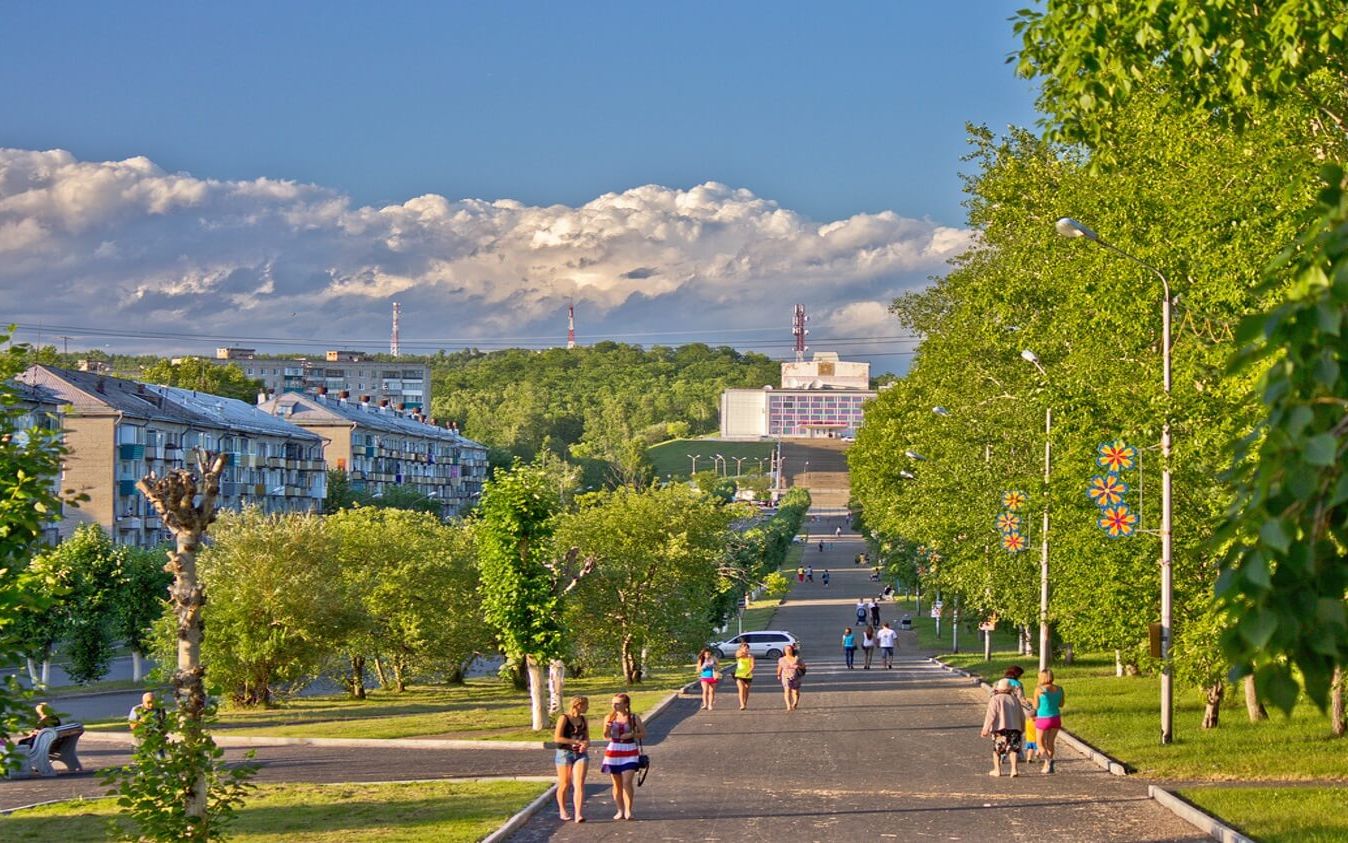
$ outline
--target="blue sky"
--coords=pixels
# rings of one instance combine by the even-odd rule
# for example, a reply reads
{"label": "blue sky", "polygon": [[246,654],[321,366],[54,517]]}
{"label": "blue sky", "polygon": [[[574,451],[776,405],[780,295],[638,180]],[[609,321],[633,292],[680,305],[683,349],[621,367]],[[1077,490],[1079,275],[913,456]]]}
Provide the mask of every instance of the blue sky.
{"label": "blue sky", "polygon": [[[188,176],[194,197],[183,205],[110,208],[70,236],[89,253],[75,271],[84,284],[125,297],[128,327],[205,312],[184,295],[230,293],[237,308],[304,314],[301,284],[272,280],[326,273],[318,316],[353,340],[387,332],[370,326],[399,295],[424,302],[404,325],[435,339],[532,337],[552,328],[557,301],[578,299],[593,335],[658,334],[677,312],[690,338],[740,343],[725,330],[789,325],[789,305],[768,315],[759,310],[782,294],[803,297],[836,337],[847,336],[848,304],[883,302],[938,270],[948,243],[874,272],[847,268],[831,244],[828,259],[839,284],[768,260],[759,238],[772,226],[757,223],[728,242],[707,243],[704,230],[644,253],[650,208],[683,208],[679,193],[713,181],[733,192],[697,197],[702,219],[721,219],[718,201],[772,212],[733,197],[744,190],[803,221],[825,225],[867,214],[851,244],[868,252],[909,242],[921,232],[886,215],[939,228],[962,228],[961,164],[966,120],[1000,127],[1033,124],[1033,86],[1014,77],[1005,57],[1015,46],[1008,17],[1024,2],[856,3],[266,3],[10,4],[0,38],[0,145],[14,150],[67,150],[61,168],[84,167],[51,196],[93,189],[89,165],[144,157],[155,168],[149,177]],[[604,233],[606,248],[568,261],[552,238],[547,262],[519,257],[535,307],[510,317],[490,310],[493,294],[472,286],[473,270],[441,254],[468,236],[456,226],[462,199],[512,200],[527,208],[580,208],[606,193],[620,194],[648,184],[672,191],[618,202],[644,208]],[[337,196],[355,217],[429,194],[445,197],[427,252],[410,261],[406,235],[393,248],[400,260],[385,262],[365,243],[343,264],[301,259],[314,206]],[[306,208],[306,222],[290,237],[250,250],[192,230],[189,219],[237,219],[244,206],[212,199],[213,184],[240,185],[262,178],[314,186],[322,194],[286,197]],[[510,220],[472,231],[475,248],[507,249],[482,239],[506,231],[535,249],[537,226],[566,234],[586,225],[570,219],[523,220],[509,207]],[[456,293],[470,299],[482,325],[446,332],[432,304]],[[0,299],[17,320],[89,324],[82,314]],[[70,233],[69,208],[27,219],[11,207],[0,223]],[[643,277],[678,265],[677,283],[616,290],[617,278]],[[613,277],[562,277],[556,266],[605,266]],[[16,280],[47,284],[39,250]],[[133,234],[162,243],[163,254],[126,248]],[[52,162],[9,165],[47,173]],[[128,184],[147,173],[117,173]],[[280,335],[279,321],[258,336]],[[424,222],[425,208],[403,212]]]}

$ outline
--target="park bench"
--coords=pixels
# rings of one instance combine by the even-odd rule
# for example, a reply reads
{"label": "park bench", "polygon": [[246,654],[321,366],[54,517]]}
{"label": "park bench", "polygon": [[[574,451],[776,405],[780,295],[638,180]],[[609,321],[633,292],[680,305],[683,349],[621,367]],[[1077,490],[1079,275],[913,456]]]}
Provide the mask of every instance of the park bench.
{"label": "park bench", "polygon": [[57,775],[52,765],[53,760],[60,761],[70,773],[84,769],[77,755],[78,740],[85,730],[81,723],[72,723],[40,730],[31,743],[16,746],[15,751],[20,761],[19,767],[7,774],[11,777],[28,777],[34,774],[49,777]]}

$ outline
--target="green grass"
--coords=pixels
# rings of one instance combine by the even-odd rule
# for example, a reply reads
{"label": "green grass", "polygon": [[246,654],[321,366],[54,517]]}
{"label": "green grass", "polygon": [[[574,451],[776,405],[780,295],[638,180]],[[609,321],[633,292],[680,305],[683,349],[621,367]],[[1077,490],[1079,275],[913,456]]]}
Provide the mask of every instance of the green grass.
{"label": "green grass", "polygon": [[156,684],[148,684],[144,681],[127,680],[106,680],[80,685],[52,686],[42,691],[37,695],[53,699],[65,696],[75,696],[88,694],[136,690],[165,690],[167,686]]}
{"label": "green grass", "polygon": [[[395,784],[263,785],[249,797],[230,833],[230,839],[247,843],[351,843],[374,841],[381,843],[412,843],[416,841],[478,841],[548,787],[543,782],[439,782]],[[18,812],[0,819],[0,837],[12,843],[36,843],[54,840],[106,840],[109,821],[118,813],[114,799],[99,800],[74,800]]]}
{"label": "green grass", "polygon": [[711,470],[714,464],[714,456],[719,454],[725,457],[731,477],[735,474],[736,466],[733,458],[742,457],[741,469],[744,474],[759,473],[759,457],[763,460],[762,464],[764,473],[768,468],[770,455],[775,447],[773,442],[738,442],[710,439],[680,439],[658,444],[646,450],[657,478],[667,477],[687,479],[691,475],[692,461],[689,455],[698,454],[697,466],[699,471]]}
{"label": "green grass", "polygon": [[[214,728],[215,734],[284,737],[387,739],[429,737],[476,740],[546,740],[550,737],[529,729],[529,711],[527,694],[494,677],[469,679],[463,687],[413,686],[401,693],[373,689],[363,701],[340,695],[295,698],[268,709],[223,709]],[[645,712],[674,690],[694,678],[692,666],[656,669],[640,686],[626,687],[620,677],[604,676],[567,679],[567,696],[584,694],[600,700],[621,690],[631,694],[634,711]],[[124,719],[88,724],[91,728],[125,729]]]}
{"label": "green grass", "polygon": [[1247,835],[1264,843],[1328,843],[1348,840],[1348,814],[1343,809],[1348,803],[1348,788],[1316,787],[1226,787],[1179,790],[1179,794],[1207,812],[1221,817]]}
{"label": "green grass", "polygon": [[[1112,656],[1079,655],[1073,665],[1054,664],[1055,679],[1067,692],[1063,723],[1070,732],[1151,778],[1217,781],[1321,781],[1348,782],[1348,741],[1332,737],[1328,718],[1308,703],[1297,706],[1289,718],[1275,712],[1267,721],[1252,724],[1246,716],[1240,688],[1229,689],[1218,729],[1201,729],[1203,702],[1197,690],[1176,686],[1173,743],[1167,746],[1159,743],[1159,678],[1155,676],[1115,677]],[[1026,686],[1031,689],[1036,662],[1035,656],[1016,657],[1013,653],[995,653],[993,663],[983,663],[981,650],[943,657],[946,662],[969,669],[990,681],[1000,677],[1007,665],[1018,663],[1027,669]]]}

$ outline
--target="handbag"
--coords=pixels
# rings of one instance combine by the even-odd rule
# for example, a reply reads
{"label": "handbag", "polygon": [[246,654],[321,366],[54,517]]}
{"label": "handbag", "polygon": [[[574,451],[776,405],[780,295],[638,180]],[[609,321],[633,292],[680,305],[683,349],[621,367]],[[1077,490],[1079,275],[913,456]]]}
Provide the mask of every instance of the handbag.
{"label": "handbag", "polygon": [[639,754],[638,755],[636,784],[639,788],[643,783],[649,771],[650,765],[650,758],[644,751],[644,747],[641,741],[637,740]]}

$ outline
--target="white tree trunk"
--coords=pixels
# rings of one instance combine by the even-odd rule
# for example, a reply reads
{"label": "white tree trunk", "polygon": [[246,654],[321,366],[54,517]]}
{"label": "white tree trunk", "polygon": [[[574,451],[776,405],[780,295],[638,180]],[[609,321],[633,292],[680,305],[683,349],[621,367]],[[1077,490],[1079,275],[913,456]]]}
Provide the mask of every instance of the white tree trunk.
{"label": "white tree trunk", "polygon": [[41,664],[41,678],[40,682],[41,686],[45,688],[49,686],[50,682],[50,672],[51,662],[49,658],[43,660]]}
{"label": "white tree trunk", "polygon": [[141,683],[143,676],[143,666],[141,654],[138,650],[133,649],[131,654],[132,658],[132,662],[133,682]]}
{"label": "white tree trunk", "polygon": [[552,660],[549,666],[548,683],[549,698],[548,709],[549,713],[554,714],[562,710],[564,699],[565,665],[562,660]]}
{"label": "white tree trunk", "polygon": [[541,731],[547,727],[544,703],[544,689],[545,685],[542,666],[536,657],[529,655],[526,659],[526,671],[528,679],[530,697],[531,727],[534,731]]}
{"label": "white tree trunk", "polygon": [[26,664],[30,679],[31,684],[35,686],[39,683],[39,676],[36,662],[31,657],[26,659]]}
{"label": "white tree trunk", "polygon": [[1124,675],[1124,671],[1121,650],[1116,648],[1115,652],[1116,666],[1116,677],[1121,677]]}

